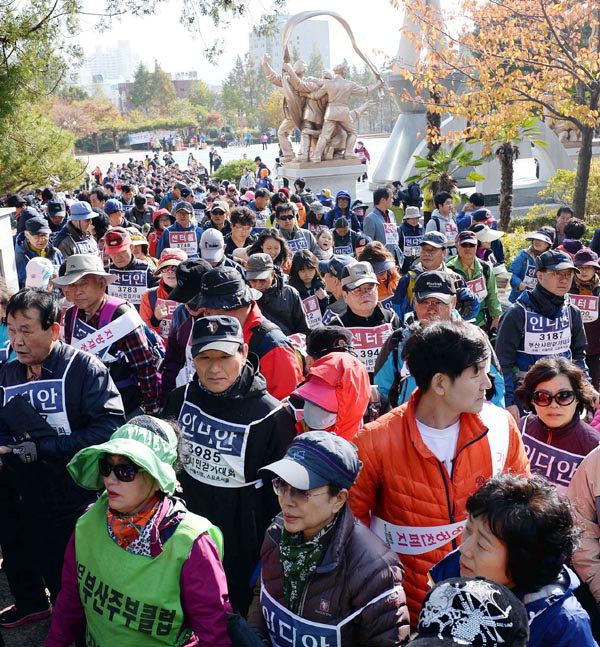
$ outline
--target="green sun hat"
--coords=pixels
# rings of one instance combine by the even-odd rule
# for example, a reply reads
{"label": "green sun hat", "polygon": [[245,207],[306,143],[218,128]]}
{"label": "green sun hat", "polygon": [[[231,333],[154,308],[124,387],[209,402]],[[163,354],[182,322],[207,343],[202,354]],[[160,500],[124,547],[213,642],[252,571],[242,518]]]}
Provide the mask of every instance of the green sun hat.
{"label": "green sun hat", "polygon": [[83,488],[96,491],[105,487],[99,468],[99,459],[106,454],[120,455],[129,458],[132,462],[155,478],[159,485],[160,490],[170,495],[174,493],[177,483],[174,465],[177,459],[178,440],[175,432],[169,424],[156,418],[144,415],[136,417],[115,431],[107,442],[82,449],[73,457],[66,467],[77,484]]}

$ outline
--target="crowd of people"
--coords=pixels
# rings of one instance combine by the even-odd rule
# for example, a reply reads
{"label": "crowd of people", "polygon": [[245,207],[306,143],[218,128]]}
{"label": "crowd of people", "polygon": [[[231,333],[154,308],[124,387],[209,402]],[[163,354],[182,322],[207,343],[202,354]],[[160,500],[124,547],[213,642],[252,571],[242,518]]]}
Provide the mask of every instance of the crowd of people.
{"label": "crowd of people", "polygon": [[[12,195],[19,291],[0,285],[0,546],[13,604],[0,612],[0,634],[51,616],[46,647],[136,645],[361,647],[452,644],[598,647],[600,593],[600,434],[599,257],[583,240],[585,227],[567,206],[558,210],[556,226],[533,231],[507,269],[499,227],[478,192],[457,212],[452,194],[438,193],[431,215],[393,186],[374,190],[372,207],[351,197],[353,192],[311,188],[303,179],[275,191],[268,168],[258,156],[237,183],[213,180],[201,163],[184,168],[148,157],[94,173],[95,186],[66,196],[47,187],[28,195]],[[403,201],[401,223],[391,207]],[[506,301],[502,296],[507,273],[511,273]]]}

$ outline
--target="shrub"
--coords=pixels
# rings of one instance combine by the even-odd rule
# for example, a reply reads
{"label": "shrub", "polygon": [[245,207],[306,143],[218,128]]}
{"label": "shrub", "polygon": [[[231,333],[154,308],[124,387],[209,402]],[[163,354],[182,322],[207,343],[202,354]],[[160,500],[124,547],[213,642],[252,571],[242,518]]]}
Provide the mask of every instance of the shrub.
{"label": "shrub", "polygon": [[252,167],[252,162],[249,160],[239,159],[227,162],[221,165],[217,171],[213,173],[213,177],[220,180],[228,180],[237,184],[238,184],[245,167]]}

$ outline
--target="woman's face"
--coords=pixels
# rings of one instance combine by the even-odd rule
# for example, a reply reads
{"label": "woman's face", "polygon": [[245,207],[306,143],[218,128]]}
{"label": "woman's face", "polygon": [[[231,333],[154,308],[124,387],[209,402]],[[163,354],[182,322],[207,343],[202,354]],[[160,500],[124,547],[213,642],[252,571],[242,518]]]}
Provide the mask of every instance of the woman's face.
{"label": "woman's face", "polygon": [[270,256],[272,260],[276,260],[281,252],[281,246],[280,242],[275,239],[271,238],[266,238],[262,245],[262,251]]}
{"label": "woman's face", "polygon": [[549,249],[550,249],[550,245],[547,243],[543,241],[539,240],[533,240],[532,242],[532,246],[535,251],[541,254]]}
{"label": "woman's face", "polygon": [[176,271],[176,266],[171,265],[164,267],[161,271],[161,277],[166,285],[171,288],[175,288],[177,284]]}
{"label": "woman's face", "polygon": [[330,497],[328,486],[316,488],[305,492],[297,490],[284,483],[281,492],[278,496],[279,504],[282,510],[285,529],[291,533],[303,532],[304,540],[309,540],[328,524],[345,503],[348,494],[347,490],[342,490],[338,495]]}
{"label": "woman's face", "polygon": [[579,279],[585,282],[591,281],[596,273],[597,269],[592,266],[579,266],[580,274]]}
{"label": "woman's face", "polygon": [[323,251],[327,251],[331,248],[333,243],[333,239],[332,235],[329,231],[325,231],[319,235],[318,241],[318,245]]}
{"label": "woman's face", "polygon": [[[541,421],[549,428],[560,428],[570,423],[574,416],[578,403],[576,398],[571,404],[564,406],[559,406],[554,398],[549,406],[544,407],[534,404],[534,408]],[[574,391],[568,376],[562,375],[558,375],[549,380],[540,383],[535,387],[534,391],[544,391],[552,395],[554,395],[561,391]]]}
{"label": "woman's face", "polygon": [[[137,472],[133,481],[129,482],[119,481],[112,470],[109,475],[103,478],[108,497],[109,507],[117,512],[124,514],[130,514],[140,509],[151,497],[158,489],[158,485],[155,480],[149,473],[142,471]],[[120,465],[132,463],[129,459],[123,456],[117,455],[108,455],[106,459],[110,465]]]}
{"label": "woman's face", "polygon": [[514,586],[511,578],[507,572],[508,564],[508,553],[506,545],[492,533],[486,522],[482,518],[469,517],[463,532],[460,548],[460,577],[483,577],[510,588]]}
{"label": "woman's face", "polygon": [[307,286],[311,284],[316,272],[315,268],[306,268],[298,271],[298,276],[301,281]]}

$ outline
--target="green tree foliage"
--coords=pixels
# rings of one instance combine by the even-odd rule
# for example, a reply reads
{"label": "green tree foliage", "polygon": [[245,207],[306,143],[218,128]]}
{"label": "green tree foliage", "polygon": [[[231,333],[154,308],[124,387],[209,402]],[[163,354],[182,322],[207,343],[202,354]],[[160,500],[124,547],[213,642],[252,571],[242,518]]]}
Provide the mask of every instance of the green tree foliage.
{"label": "green tree foliage", "polygon": [[177,99],[176,91],[169,74],[163,70],[157,62],[155,62],[155,68],[152,77],[152,89],[150,103],[153,108],[160,114],[167,114]]}
{"label": "green tree foliage", "polygon": [[239,129],[242,125],[255,128],[260,119],[261,108],[263,103],[268,100],[272,87],[260,67],[247,51],[243,58],[238,55],[232,69],[222,85],[221,106],[233,126]]}
{"label": "green tree foliage", "polygon": [[197,80],[193,81],[189,99],[192,104],[197,107],[203,107],[211,111],[215,104],[215,95],[202,80]]}
{"label": "green tree foliage", "polygon": [[135,72],[132,91],[129,96],[129,102],[133,110],[139,110],[148,111],[150,108],[154,85],[154,80],[152,74],[143,63],[140,63]]}
{"label": "green tree foliage", "polygon": [[324,62],[320,51],[315,45],[312,50],[311,57],[308,63],[308,69],[307,73],[309,76],[320,77],[324,69]]}

